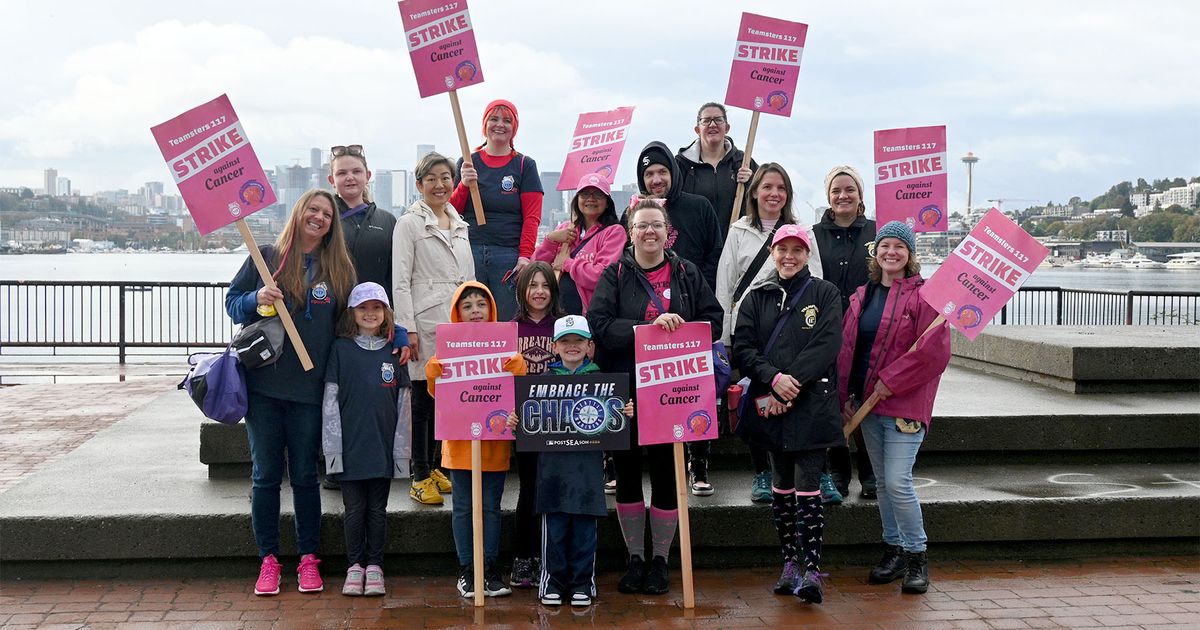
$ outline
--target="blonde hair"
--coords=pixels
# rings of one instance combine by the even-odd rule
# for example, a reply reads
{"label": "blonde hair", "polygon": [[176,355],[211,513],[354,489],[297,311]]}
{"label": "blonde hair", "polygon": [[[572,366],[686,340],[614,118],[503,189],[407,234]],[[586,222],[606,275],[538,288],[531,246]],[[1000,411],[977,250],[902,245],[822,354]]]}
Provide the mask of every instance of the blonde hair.
{"label": "blonde hair", "polygon": [[348,295],[355,282],[356,272],[345,245],[340,216],[334,195],[326,190],[312,189],[303,194],[293,207],[289,218],[275,244],[274,262],[276,269],[274,276],[276,283],[285,295],[301,302],[305,299],[309,286],[302,252],[296,251],[296,236],[301,232],[305,210],[316,196],[324,197],[330,204],[333,212],[328,233],[324,236],[314,252],[318,265],[312,283],[327,281],[333,294],[340,304],[345,304]]}
{"label": "blonde hair", "polygon": [[[362,163],[364,170],[369,172],[369,168],[366,160],[365,155],[358,155],[349,153],[345,153],[341,155],[330,159],[330,177],[334,175],[336,159],[347,158],[347,157],[357,159]],[[363,187],[363,201],[366,203],[371,203],[372,201],[368,187]],[[335,203],[335,210],[337,207]]]}

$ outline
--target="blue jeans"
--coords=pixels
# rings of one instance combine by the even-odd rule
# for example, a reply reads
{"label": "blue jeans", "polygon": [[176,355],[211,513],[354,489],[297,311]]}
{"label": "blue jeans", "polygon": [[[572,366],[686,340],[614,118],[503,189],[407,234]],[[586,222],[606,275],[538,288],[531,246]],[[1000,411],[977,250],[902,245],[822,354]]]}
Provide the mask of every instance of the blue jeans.
{"label": "blue jeans", "polygon": [[301,555],[314,553],[318,550],[321,519],[321,506],[318,481],[318,457],[321,441],[321,410],[319,405],[291,402],[251,392],[245,421],[252,461],[251,517],[253,530],[260,557],[279,555],[280,537],[280,489],[284,470],[285,452],[289,479],[292,490],[297,549]]}
{"label": "blue jeans", "polygon": [[516,282],[515,273],[508,285],[503,282],[504,276],[517,265],[519,251],[514,247],[503,247],[471,243],[474,262],[475,279],[488,287],[496,302],[498,311],[496,321],[503,322],[510,321],[514,316],[516,308],[515,286]]}
{"label": "blue jeans", "polygon": [[[473,557],[472,502],[471,470],[445,469],[449,474],[454,490],[452,494],[452,529],[459,565],[471,565]],[[488,564],[494,564],[497,558],[500,539],[501,517],[500,505],[504,487],[506,472],[486,472],[482,473],[482,485],[484,561]]]}
{"label": "blue jeans", "polygon": [[918,553],[926,550],[927,539],[923,524],[923,515],[913,484],[912,470],[919,449],[925,437],[925,428],[916,433],[902,433],[896,429],[895,418],[891,416],[880,416],[872,413],[867,415],[861,426],[866,446],[877,481],[878,501],[884,541],[887,545],[900,546],[907,552]]}

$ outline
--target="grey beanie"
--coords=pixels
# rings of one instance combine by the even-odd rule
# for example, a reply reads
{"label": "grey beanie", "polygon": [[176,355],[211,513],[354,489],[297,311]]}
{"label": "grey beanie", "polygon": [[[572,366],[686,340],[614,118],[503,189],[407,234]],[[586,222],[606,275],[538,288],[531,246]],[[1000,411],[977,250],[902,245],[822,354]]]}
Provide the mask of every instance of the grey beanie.
{"label": "grey beanie", "polygon": [[885,238],[896,238],[904,242],[908,248],[911,255],[916,255],[916,246],[915,235],[911,227],[905,223],[900,221],[890,221],[877,231],[875,242],[876,249],[881,241]]}

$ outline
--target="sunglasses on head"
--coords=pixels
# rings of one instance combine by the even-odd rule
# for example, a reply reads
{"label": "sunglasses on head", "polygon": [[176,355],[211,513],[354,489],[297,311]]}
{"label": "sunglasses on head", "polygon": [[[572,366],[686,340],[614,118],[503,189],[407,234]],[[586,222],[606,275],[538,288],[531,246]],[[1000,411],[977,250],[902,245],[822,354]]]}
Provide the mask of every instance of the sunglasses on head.
{"label": "sunglasses on head", "polygon": [[331,147],[331,153],[334,158],[340,157],[348,154],[353,156],[364,157],[364,154],[362,145],[356,144],[346,146],[340,145]]}

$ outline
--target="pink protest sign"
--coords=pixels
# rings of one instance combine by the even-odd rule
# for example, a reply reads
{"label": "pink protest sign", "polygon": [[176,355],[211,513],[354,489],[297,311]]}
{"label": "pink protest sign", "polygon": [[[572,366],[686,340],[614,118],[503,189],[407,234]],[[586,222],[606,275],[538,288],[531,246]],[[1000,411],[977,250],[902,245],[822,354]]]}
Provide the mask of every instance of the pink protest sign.
{"label": "pink protest sign", "polygon": [[945,125],[874,131],[876,219],[879,226],[893,220],[902,221],[918,232],[947,230],[947,198],[946,129]]}
{"label": "pink protest sign", "polygon": [[638,444],[645,445],[717,439],[718,434],[715,384],[712,360],[711,325],[706,322],[683,323],[675,332],[667,332],[656,325],[635,326],[635,377],[637,402]]}
{"label": "pink protest sign", "polygon": [[634,107],[623,107],[609,111],[584,113],[579,115],[571,145],[556,189],[560,191],[574,189],[584,175],[596,174],[605,178],[609,183],[613,182],[627,136],[627,129],[631,122]]}
{"label": "pink protest sign", "polygon": [[226,95],[221,96],[150,129],[200,233],[208,234],[275,203],[276,197],[236,115]]}
{"label": "pink protest sign", "polygon": [[790,116],[798,79],[808,25],[744,12],[739,27],[725,103],[729,105],[776,115]]}
{"label": "pink protest sign", "polygon": [[405,35],[420,94],[423,98],[483,82],[484,78],[466,0],[405,0],[398,3],[402,17]]}
{"label": "pink protest sign", "polygon": [[517,353],[517,326],[515,322],[441,324],[436,327],[437,356],[442,366],[442,376],[436,379],[435,438],[439,440],[511,440],[515,438],[506,425],[508,414],[515,409],[514,376],[503,369],[504,362]]}
{"label": "pink protest sign", "polygon": [[953,326],[969,338],[973,340],[1024,283],[1048,254],[1048,249],[993,207],[922,287],[921,296]]}

